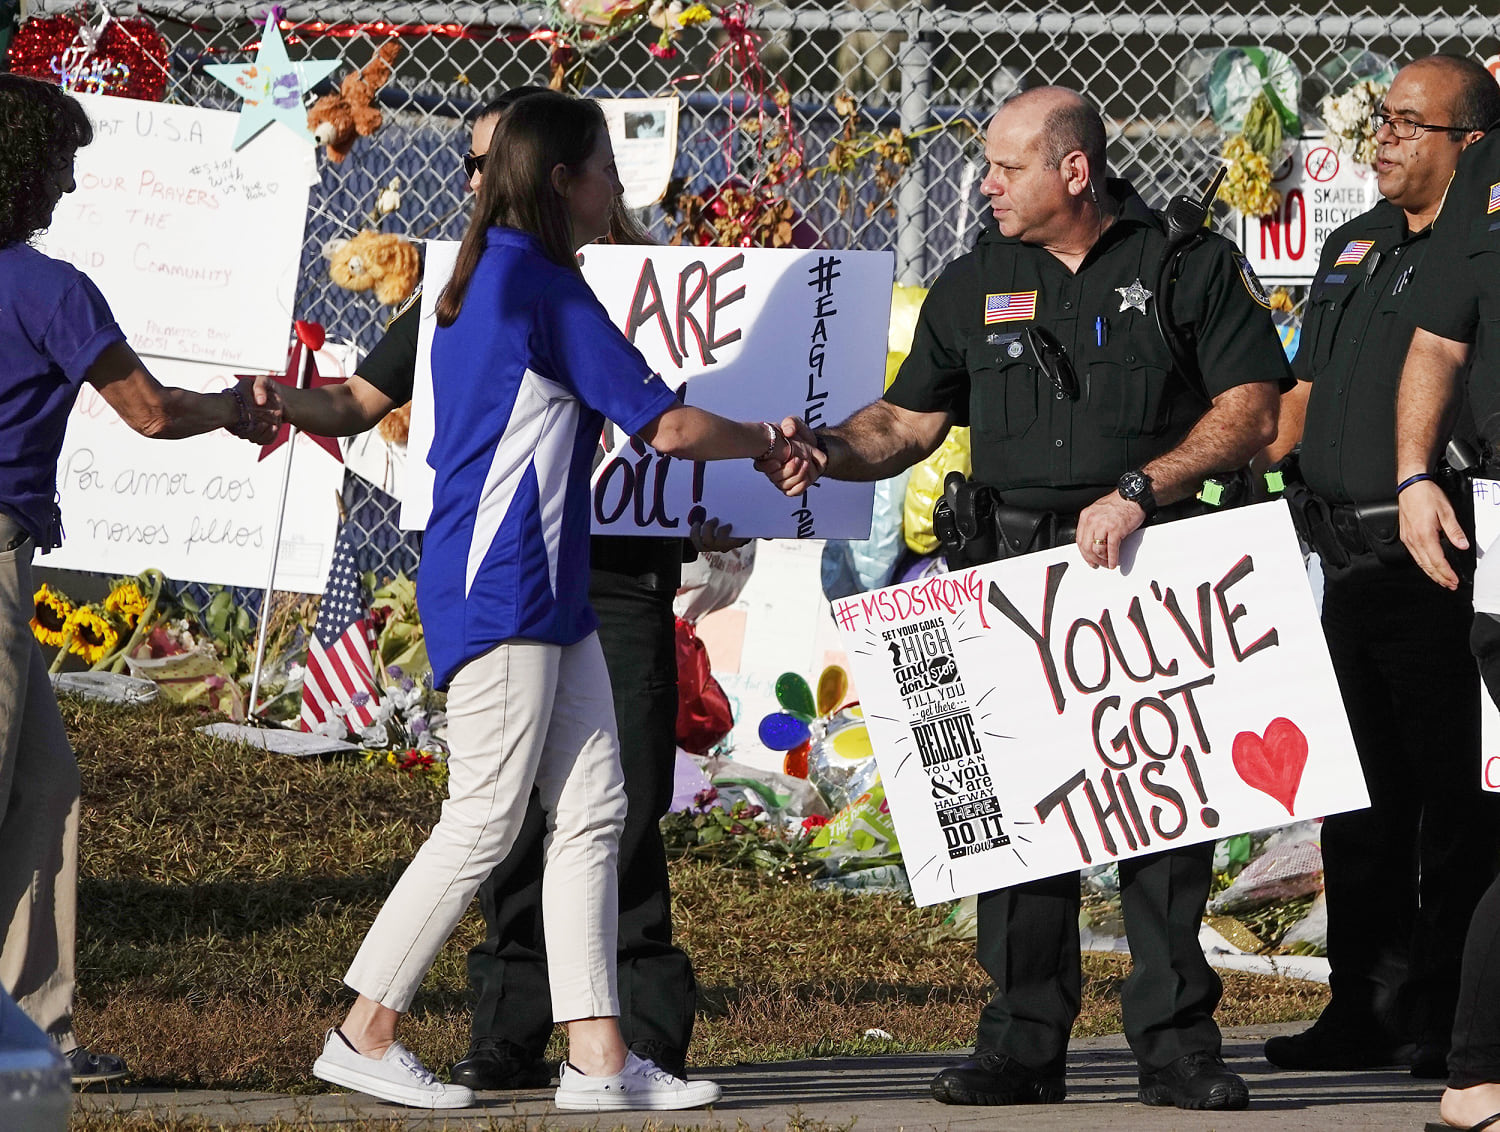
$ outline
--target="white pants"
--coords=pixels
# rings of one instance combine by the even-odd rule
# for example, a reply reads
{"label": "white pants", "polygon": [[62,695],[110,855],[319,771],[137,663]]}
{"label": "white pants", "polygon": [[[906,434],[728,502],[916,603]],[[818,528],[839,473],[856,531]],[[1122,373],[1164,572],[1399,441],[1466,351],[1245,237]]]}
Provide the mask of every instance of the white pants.
{"label": "white pants", "polygon": [[463,666],[452,680],[448,696],[449,790],[439,821],[388,898],[344,979],[352,989],[394,1010],[405,1013],[435,957],[460,920],[482,881],[507,856],[517,836],[534,785],[547,816],[542,902],[554,1020],[615,1016],[619,1013],[616,969],[618,843],[626,808],[610,685],[597,634],[574,645],[564,646],[520,640],[509,641]]}

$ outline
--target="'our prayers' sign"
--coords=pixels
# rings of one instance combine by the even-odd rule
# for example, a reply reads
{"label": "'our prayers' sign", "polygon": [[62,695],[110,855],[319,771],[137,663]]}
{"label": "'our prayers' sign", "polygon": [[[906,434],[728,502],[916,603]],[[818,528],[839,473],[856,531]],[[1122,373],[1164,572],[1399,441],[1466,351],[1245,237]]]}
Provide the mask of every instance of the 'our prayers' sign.
{"label": "'our prayers' sign", "polygon": [[917,901],[925,904],[1129,857],[1368,805],[1362,775],[1286,507],[1275,502],[1150,528],[1128,541],[1121,571],[1090,570],[1073,545],[852,597],[835,603]]}

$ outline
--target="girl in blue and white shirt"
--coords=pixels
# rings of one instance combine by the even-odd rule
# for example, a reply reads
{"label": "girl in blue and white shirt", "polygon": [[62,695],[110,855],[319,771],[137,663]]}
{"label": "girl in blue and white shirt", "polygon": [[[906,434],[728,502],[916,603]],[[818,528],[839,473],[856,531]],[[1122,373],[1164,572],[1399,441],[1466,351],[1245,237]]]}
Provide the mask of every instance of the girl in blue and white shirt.
{"label": "girl in blue and white shirt", "polygon": [[680,403],[609,319],[578,270],[575,251],[608,233],[611,209],[622,192],[603,115],[593,102],[546,92],[516,102],[495,129],[472,221],[439,304],[432,356],[435,428],[429,459],[435,469],[434,504],[425,539],[418,595],[436,685],[448,688],[449,792],[440,820],[389,898],[344,979],[360,995],[342,1027],[331,1031],[314,1071],[322,1078],[402,1104],[447,1108],[473,1104],[469,1088],[439,1084],[395,1038],[396,1023],[479,886],[511,848],[533,787],[549,817],[542,903],[554,1017],[568,1025],[569,1049],[555,1103],[568,1110],[692,1108],[713,1102],[721,1093],[712,1081],[681,1081],[628,1051],[619,1034],[616,977],[616,863],[625,805],[609,682],[588,601],[590,474],[605,417],[668,455],[694,460],[785,458],[792,448],[773,425],[734,422]]}

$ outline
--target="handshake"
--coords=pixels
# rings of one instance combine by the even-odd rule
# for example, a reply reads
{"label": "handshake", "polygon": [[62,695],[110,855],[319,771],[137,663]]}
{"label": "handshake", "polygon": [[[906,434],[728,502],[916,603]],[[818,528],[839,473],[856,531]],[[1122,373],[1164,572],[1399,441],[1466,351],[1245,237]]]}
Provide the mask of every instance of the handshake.
{"label": "handshake", "polygon": [[261,376],[239,378],[234,385],[223,390],[220,396],[234,399],[237,417],[236,422],[225,426],[230,433],[257,445],[265,445],[274,440],[281,426],[286,421],[285,402],[278,392],[279,386],[271,377]]}
{"label": "handshake", "polygon": [[767,453],[754,462],[755,468],[766,475],[772,484],[789,497],[801,496],[824,472],[829,458],[819,439],[801,418],[789,416],[780,423],[779,439],[774,441]]}

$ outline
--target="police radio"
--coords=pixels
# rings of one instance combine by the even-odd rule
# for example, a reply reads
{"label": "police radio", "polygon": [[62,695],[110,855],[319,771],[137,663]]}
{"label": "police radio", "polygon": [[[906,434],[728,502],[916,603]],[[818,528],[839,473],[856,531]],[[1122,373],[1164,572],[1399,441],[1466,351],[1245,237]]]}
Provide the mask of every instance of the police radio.
{"label": "police radio", "polygon": [[1168,347],[1178,371],[1187,377],[1202,391],[1203,382],[1194,351],[1171,318],[1172,294],[1176,281],[1177,267],[1182,257],[1203,238],[1210,208],[1228,169],[1221,166],[1200,199],[1181,194],[1169,202],[1162,214],[1166,232],[1166,241],[1157,278],[1154,312],[1157,327]]}

